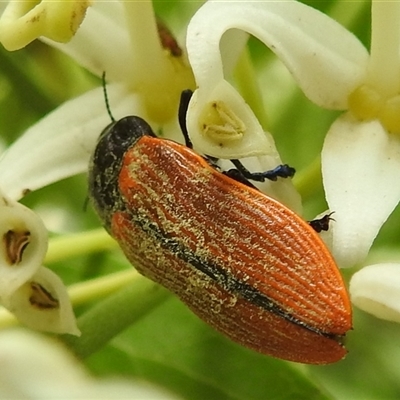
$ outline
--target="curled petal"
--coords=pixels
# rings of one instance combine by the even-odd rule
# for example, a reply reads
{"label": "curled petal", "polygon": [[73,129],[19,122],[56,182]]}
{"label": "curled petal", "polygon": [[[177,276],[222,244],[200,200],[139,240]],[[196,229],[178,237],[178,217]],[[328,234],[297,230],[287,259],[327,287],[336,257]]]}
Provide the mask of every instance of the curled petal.
{"label": "curled petal", "polygon": [[79,0],[72,0],[64,2],[56,1],[43,0],[41,1],[10,1],[8,5],[0,19],[0,40],[6,49],[10,51],[20,49],[40,36],[44,36],[59,42],[67,42],[75,33],[85,16],[86,10],[91,1]]}
{"label": "curled petal", "polygon": [[195,149],[204,154],[218,158],[227,159],[240,158],[266,154],[270,155],[274,153],[275,148],[272,136],[265,133],[252,111],[239,94],[227,81],[221,80],[211,91],[209,87],[202,87],[195,91],[190,102],[186,118],[188,130]]}
{"label": "curled petal", "polygon": [[41,267],[34,276],[3,301],[3,305],[14,314],[16,318],[24,324],[33,329],[50,332],[59,333],[66,333],[79,336],[80,332],[76,325],[76,321],[68,295],[66,288],[58,276],[47,268]]}
{"label": "curled petal", "polygon": [[[111,122],[106,110],[102,88],[97,88],[75,99],[68,101],[29,129],[5,152],[0,160],[0,186],[8,196],[14,199],[20,199],[26,191],[32,191],[67,177],[86,171],[88,167],[89,159],[98,137],[104,128]],[[116,118],[130,114],[134,111],[143,113],[139,102],[134,95],[130,94],[121,85],[111,84],[108,87],[109,100]]]}
{"label": "curled petal", "polygon": [[214,88],[223,78],[223,71],[219,45],[222,34],[232,28],[241,29],[254,35],[268,46],[288,68],[308,98],[320,106],[335,109],[345,109],[347,105],[347,96],[364,80],[368,58],[368,52],[357,38],[334,20],[322,13],[297,1],[271,2],[216,2],[205,3],[191,21],[188,29],[187,44],[188,54],[198,87]]}
{"label": "curled petal", "polygon": [[330,210],[335,212],[334,216],[335,222],[333,226],[333,252],[340,266],[352,266],[360,262],[365,258],[372,243],[381,227],[398,203],[400,198],[400,140],[398,136],[388,134],[378,121],[360,122],[347,113],[336,120],[330,129],[326,137],[322,153],[322,169],[324,186]]}
{"label": "curled petal", "polygon": [[386,264],[378,264],[366,266],[354,274],[350,282],[350,291],[352,302],[359,308],[379,318],[400,323],[400,264],[388,263]]}
{"label": "curled petal", "polygon": [[3,301],[7,298],[19,287],[28,280],[36,273],[40,266],[47,250],[47,232],[40,218],[32,211],[26,207],[1,195],[0,200],[0,238],[1,242],[0,251],[0,299]]}

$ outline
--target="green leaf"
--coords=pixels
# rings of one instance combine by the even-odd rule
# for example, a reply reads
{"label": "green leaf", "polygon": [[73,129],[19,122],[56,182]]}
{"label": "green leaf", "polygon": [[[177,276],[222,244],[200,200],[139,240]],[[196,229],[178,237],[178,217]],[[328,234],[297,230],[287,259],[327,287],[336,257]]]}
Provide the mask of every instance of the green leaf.
{"label": "green leaf", "polygon": [[399,372],[400,358],[400,350],[398,343],[400,332],[400,325],[377,319],[356,309],[353,322],[354,331],[350,332],[346,346],[349,350],[349,354],[343,362],[323,367],[310,367],[311,376],[322,383],[320,384],[335,395],[335,398],[344,400],[385,399],[400,399],[400,376]]}
{"label": "green leaf", "polygon": [[101,375],[118,374],[147,380],[160,385],[190,400],[219,399],[245,400],[266,399],[324,399],[328,398],[305,374],[301,366],[262,355],[242,347],[228,340],[201,321],[176,299],[171,297],[154,311],[114,339],[101,351],[88,358],[87,363],[94,372]]}

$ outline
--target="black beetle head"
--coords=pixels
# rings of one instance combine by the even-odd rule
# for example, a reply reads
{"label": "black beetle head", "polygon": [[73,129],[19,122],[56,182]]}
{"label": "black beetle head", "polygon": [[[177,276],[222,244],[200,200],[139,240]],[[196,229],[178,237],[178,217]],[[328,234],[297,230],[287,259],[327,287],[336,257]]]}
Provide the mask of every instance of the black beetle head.
{"label": "black beetle head", "polygon": [[151,128],[148,123],[139,117],[133,116],[127,116],[108,125],[101,133],[94,152],[91,158],[89,169],[89,194],[96,210],[107,230],[110,224],[110,220],[113,212],[123,209],[123,203],[119,192],[118,183],[118,179],[125,153],[141,139],[144,135],[155,136]]}

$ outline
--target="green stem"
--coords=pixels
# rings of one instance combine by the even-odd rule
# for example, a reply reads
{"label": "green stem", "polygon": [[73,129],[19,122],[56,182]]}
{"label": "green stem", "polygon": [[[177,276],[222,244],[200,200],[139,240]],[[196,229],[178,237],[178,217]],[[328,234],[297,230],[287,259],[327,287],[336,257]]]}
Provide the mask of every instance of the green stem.
{"label": "green stem", "polygon": [[139,275],[138,275],[134,282],[121,290],[98,303],[89,310],[78,319],[78,326],[82,333],[79,338],[71,336],[64,336],[63,340],[76,355],[81,358],[85,358],[100,349],[114,337],[142,317],[146,315],[159,305],[169,296],[169,292],[157,284]]}
{"label": "green stem", "polygon": [[[140,276],[136,270],[131,268],[94,279],[74,284],[68,287],[68,293],[73,306],[78,306],[104,297],[124,288],[125,286],[133,284],[138,280]],[[4,308],[0,308],[0,329],[19,324],[14,315]]]}
{"label": "green stem", "polygon": [[100,299],[122,289],[126,286],[134,283],[138,278],[138,272],[132,268],[86,281],[73,284],[68,289],[68,293],[70,297],[71,301],[74,306],[78,306],[94,300]]}
{"label": "green stem", "polygon": [[50,239],[49,244],[49,248],[45,259],[45,263],[51,263],[72,257],[106,250],[110,249],[117,248],[116,242],[108,235],[104,229],[99,229]]}

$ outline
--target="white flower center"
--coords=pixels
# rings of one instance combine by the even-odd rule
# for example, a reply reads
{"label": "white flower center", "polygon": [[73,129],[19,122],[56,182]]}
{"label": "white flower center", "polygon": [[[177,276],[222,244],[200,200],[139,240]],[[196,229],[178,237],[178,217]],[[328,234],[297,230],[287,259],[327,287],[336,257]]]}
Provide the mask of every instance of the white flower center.
{"label": "white flower center", "polygon": [[349,108],[355,117],[361,120],[369,120],[378,119],[388,132],[400,134],[400,75],[399,71],[400,61],[400,2],[388,2],[374,1],[372,5],[372,26],[371,53],[368,68],[368,72],[365,83],[357,88],[349,97]]}

